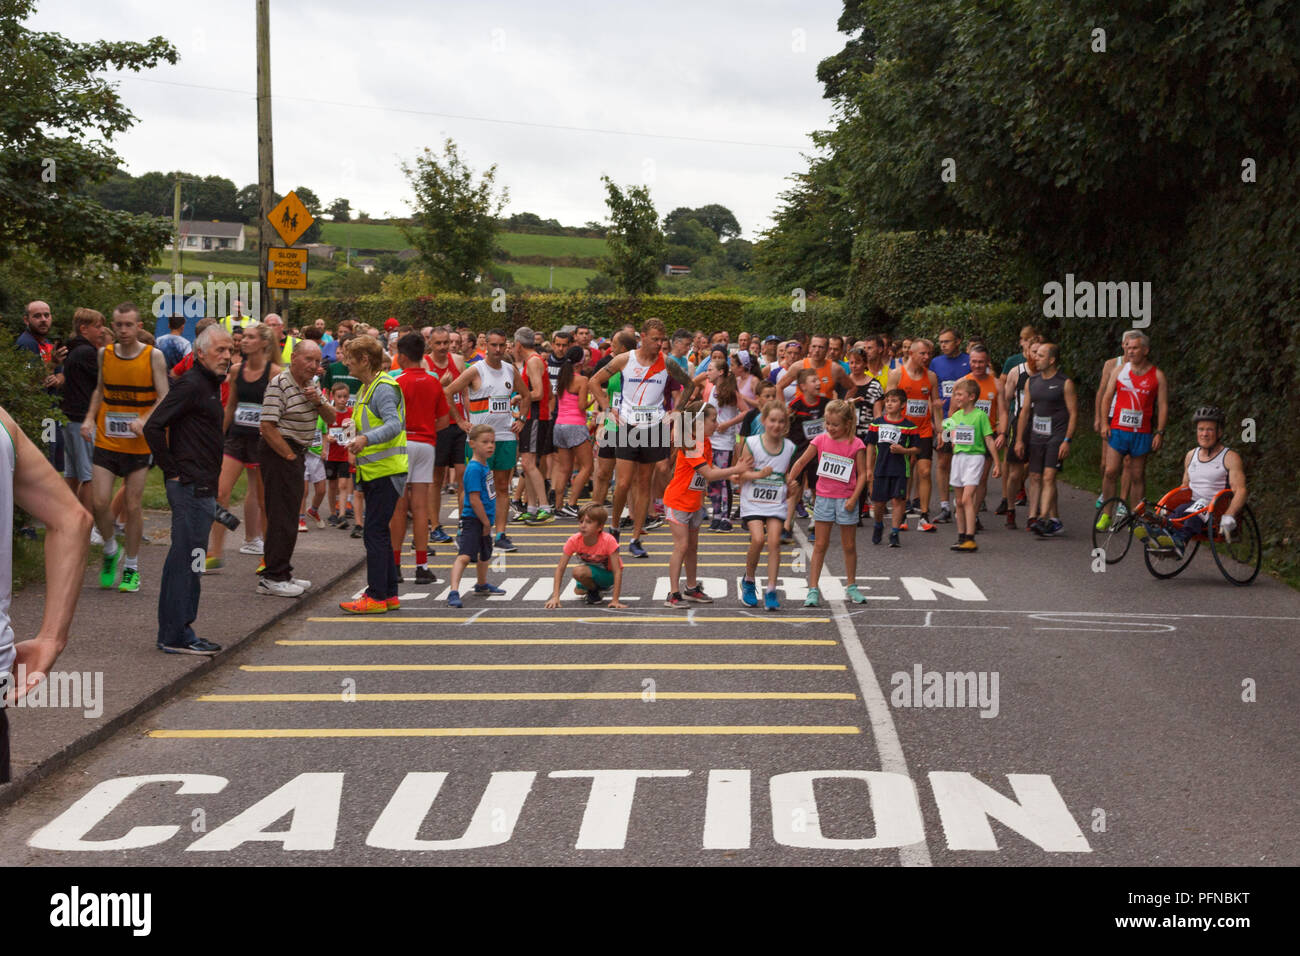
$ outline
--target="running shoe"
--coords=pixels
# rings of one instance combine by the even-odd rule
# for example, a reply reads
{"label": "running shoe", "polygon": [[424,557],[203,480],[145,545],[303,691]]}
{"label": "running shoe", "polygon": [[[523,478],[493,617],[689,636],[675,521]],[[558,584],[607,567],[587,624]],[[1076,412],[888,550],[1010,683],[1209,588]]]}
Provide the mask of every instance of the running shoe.
{"label": "running shoe", "polygon": [[341,519],[337,513],[331,513],[329,517],[325,520],[327,524],[332,527],[338,527]]}
{"label": "running shoe", "polygon": [[401,584],[405,583],[400,564],[395,564],[396,572],[396,579],[397,583]]}
{"label": "running shoe", "polygon": [[266,564],[263,558],[259,563],[255,570],[255,574],[260,575],[264,572],[266,568]]}
{"label": "running shoe", "polygon": [[392,596],[386,600],[387,609],[391,611],[400,609],[400,598],[397,596]]}
{"label": "running shoe", "polygon": [[722,533],[728,533],[733,531],[733,526],[730,520],[725,519],[721,519],[719,524],[718,531]]}
{"label": "running shoe", "polygon": [[635,539],[629,544],[629,553],[632,557],[640,559],[649,557],[648,553],[644,548],[639,540]]}
{"label": "running shoe", "polygon": [[884,527],[883,523],[874,523],[871,541],[873,545],[879,545],[882,541],[884,531]]}
{"label": "running shoe", "polygon": [[490,583],[478,584],[474,585],[474,593],[479,594],[504,595],[506,591],[494,585]]}
{"label": "running shoe", "polygon": [[664,607],[673,608],[680,608],[687,607],[688,603],[684,597],[678,593],[671,593],[664,602]]}
{"label": "running shoe", "polygon": [[[1166,529],[1162,528],[1157,534],[1155,539],[1157,544],[1163,548],[1174,548],[1179,547],[1179,543],[1171,533]],[[124,581],[126,572],[123,573]]]}
{"label": "running shoe", "polygon": [[1015,502],[1016,506],[1022,505],[1027,503],[1027,497],[1025,489],[1022,487],[1018,492]]}
{"label": "running shoe", "polygon": [[818,588],[810,588],[807,593],[803,607],[820,607],[820,593]]}
{"label": "running shoe", "polygon": [[1135,538],[1141,542],[1146,542],[1150,536],[1146,524],[1142,522],[1136,522],[1133,532]]}
{"label": "running shoe", "polygon": [[973,552],[978,550],[978,546],[973,537],[968,537],[966,540],[953,547],[953,550],[961,552]]}
{"label": "running shoe", "polygon": [[705,593],[701,585],[697,583],[695,587],[689,587],[683,592],[683,596],[688,600],[695,603],[709,604],[713,603],[713,599]]}
{"label": "running shoe", "polygon": [[432,584],[437,582],[437,578],[432,571],[427,568],[417,567],[415,573],[414,580],[416,584]]}
{"label": "running shoe", "polygon": [[374,614],[385,613],[390,609],[387,601],[376,600],[370,597],[368,593],[363,592],[360,598],[347,602],[341,602],[338,607],[345,612],[355,614]]}
{"label": "running shoe", "polygon": [[1104,500],[1100,494],[1096,500],[1095,505],[1095,509],[1101,509]]}
{"label": "running shoe", "polygon": [[364,526],[361,524],[357,524],[353,528],[350,534],[350,538],[358,539],[362,538],[364,533]]}
{"label": "running shoe", "polygon": [[782,544],[788,544],[794,541],[792,530],[783,528],[782,530],[780,539]]}
{"label": "running shoe", "polygon": [[457,486],[453,483],[449,483],[444,486],[443,495],[453,495],[457,494]]}
{"label": "running shoe", "polygon": [[953,520],[952,512],[949,510],[947,502],[941,502],[939,514],[934,519],[935,523],[951,523]]}
{"label": "running shoe", "polygon": [[579,515],[578,509],[571,505],[566,504],[555,512],[555,516],[567,519],[576,519]]}
{"label": "running shoe", "polygon": [[300,579],[295,577],[291,577],[291,583],[302,588],[304,592],[310,589],[312,585],[311,581],[307,579]]}
{"label": "running shoe", "polygon": [[240,554],[260,555],[264,554],[264,540],[261,536],[250,540],[246,540],[239,550]]}
{"label": "running shoe", "polygon": [[756,584],[754,580],[742,579],[741,585],[741,599],[743,604],[748,607],[757,607],[759,603],[756,590]]}
{"label": "running shoe", "polygon": [[633,519],[629,516],[625,515],[619,522],[619,529],[629,529],[634,527]]}
{"label": "running shoe", "polygon": [[132,568],[125,568],[122,573],[122,578],[119,587],[119,591],[126,592],[138,592],[140,589],[140,575],[138,569]]}
{"label": "running shoe", "polygon": [[1095,525],[1096,530],[1101,531],[1105,531],[1109,529],[1111,522],[1111,516],[1103,512],[1098,518]]}
{"label": "running shoe", "polygon": [[182,645],[157,644],[158,649],[171,654],[185,654],[203,656],[210,656],[222,651],[220,645],[197,638],[195,641]]}
{"label": "running shoe", "polygon": [[273,581],[264,577],[259,580],[257,587],[257,594],[265,596],[278,596],[288,598],[298,597],[303,593],[303,589],[289,581]]}
{"label": "running shoe", "polygon": [[93,526],[90,535],[90,544],[93,546],[102,546],[105,542],[97,527]]}
{"label": "running shoe", "polygon": [[511,519],[509,520],[520,522],[525,524],[529,524],[533,522],[535,518],[535,512],[523,510],[516,513],[512,507]]}
{"label": "running shoe", "polygon": [[1059,519],[1053,518],[1045,522],[1040,522],[1039,527],[1039,531],[1040,535],[1046,537],[1055,536],[1059,534],[1063,531],[1063,524]]}
{"label": "running shoe", "polygon": [[516,552],[518,549],[504,532],[497,534],[494,543],[494,549],[510,553]]}
{"label": "running shoe", "polygon": [[308,517],[312,519],[318,529],[324,528],[325,524],[324,520],[321,517],[317,508],[308,508],[306,513]]}
{"label": "running shoe", "polygon": [[780,603],[775,590],[769,590],[765,593],[764,602],[765,609],[769,611],[776,611],[780,609]]}
{"label": "running shoe", "polygon": [[643,531],[647,532],[655,530],[661,527],[667,522],[663,515],[656,514],[648,516],[643,526]]}
{"label": "running shoe", "polygon": [[[998,515],[1005,515],[1008,511],[1008,501],[1004,496],[1000,501],[995,513]],[[1099,508],[1101,503],[1099,499],[1097,506]]]}
{"label": "running shoe", "polygon": [[714,517],[716,518],[711,519],[708,529],[710,532],[717,533],[720,529],[721,519]]}
{"label": "running shoe", "polygon": [[448,596],[448,606],[455,608],[463,608],[463,603],[459,591],[452,590]]}
{"label": "running shoe", "polygon": [[205,560],[205,573],[213,572],[221,569],[224,565],[224,561],[222,557],[207,557]]}
{"label": "running shoe", "polygon": [[1014,508],[1007,511],[1005,525],[1007,529],[1015,530],[1017,526]]}
{"label": "running shoe", "polygon": [[544,509],[539,509],[530,518],[526,516],[521,519],[527,524],[534,525],[540,525],[549,523],[555,520],[555,516],[550,510]]}
{"label": "running shoe", "polygon": [[585,603],[589,606],[599,606],[603,604],[603,597],[599,588],[594,588],[586,592],[585,597]]}
{"label": "running shoe", "polygon": [[621,537],[621,531],[617,529],[607,527],[606,530],[616,541],[619,541]]}
{"label": "running shoe", "polygon": [[889,548],[901,548],[901,543],[898,530],[891,530],[889,537]]}
{"label": "running shoe", "polygon": [[936,526],[929,521],[928,516],[922,515],[919,521],[917,530],[928,533],[932,533],[937,531]]}
{"label": "running shoe", "polygon": [[451,536],[443,529],[441,525],[437,525],[431,533],[430,538],[434,543],[447,543],[453,540]]}
{"label": "running shoe", "polygon": [[309,531],[308,527],[306,523],[306,516],[301,514],[298,524],[298,532],[303,533]]}
{"label": "running shoe", "polygon": [[906,512],[907,515],[917,515],[921,514],[920,502],[919,498],[908,500]]}
{"label": "running shoe", "polygon": [[847,596],[854,604],[865,604],[867,599],[860,591],[856,584],[847,586],[846,591]]}
{"label": "running shoe", "polygon": [[795,512],[798,517],[806,520],[809,516],[803,501],[801,499],[796,504]]}
{"label": "running shoe", "polygon": [[101,588],[110,589],[117,585],[117,576],[119,565],[123,558],[124,550],[120,545],[113,555],[104,554],[102,561],[100,579]]}

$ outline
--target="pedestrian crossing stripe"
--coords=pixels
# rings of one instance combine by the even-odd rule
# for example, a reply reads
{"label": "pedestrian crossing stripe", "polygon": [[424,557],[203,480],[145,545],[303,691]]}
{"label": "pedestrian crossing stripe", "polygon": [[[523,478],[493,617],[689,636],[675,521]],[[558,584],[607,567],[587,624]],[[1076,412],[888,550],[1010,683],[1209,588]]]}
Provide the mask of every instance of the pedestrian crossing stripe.
{"label": "pedestrian crossing stripe", "polygon": [[[207,694],[195,698],[201,702],[227,703],[284,702],[347,702],[356,701],[379,702],[446,701],[602,701],[645,700],[645,691],[626,692],[525,692],[503,693],[488,692],[456,693],[350,693],[346,698],[340,693]],[[852,701],[858,699],[854,693],[820,692],[667,692],[655,691],[655,701],[668,700],[799,700]]]}
{"label": "pedestrian crossing stripe", "polygon": [[146,735],[158,739],[264,739],[287,738],[375,738],[512,736],[687,735],[854,735],[862,733],[859,727],[840,725],[742,725],[618,726],[607,726],[378,728],[254,728],[151,730]]}
{"label": "pedestrian crossing stripe", "polygon": [[569,671],[678,670],[763,671],[846,671],[846,665],[821,664],[713,663],[649,662],[645,663],[598,662],[590,663],[468,664],[306,664],[284,665],[240,665],[240,670],[251,672],[400,672],[423,671]]}
{"label": "pedestrian crossing stripe", "polygon": [[837,644],[835,640],[757,639],[663,639],[641,638],[624,639],[606,638],[589,639],[571,638],[493,639],[375,639],[349,639],[279,640],[274,643],[283,646],[552,646],[587,645],[680,645],[703,646],[726,645],[761,646],[765,645],[786,646],[833,646]]}

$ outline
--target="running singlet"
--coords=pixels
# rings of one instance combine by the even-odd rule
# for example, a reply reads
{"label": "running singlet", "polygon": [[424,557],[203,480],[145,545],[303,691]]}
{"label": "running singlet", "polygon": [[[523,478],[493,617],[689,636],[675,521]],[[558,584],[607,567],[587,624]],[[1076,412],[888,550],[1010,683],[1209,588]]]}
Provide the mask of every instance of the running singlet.
{"label": "running singlet", "polygon": [[[819,391],[822,396],[828,398],[834,398],[834,375],[831,361],[827,360],[821,367],[816,369],[819,383]],[[810,358],[803,358],[798,366],[802,369],[813,368]]]}
{"label": "running singlet", "polygon": [[636,351],[632,351],[622,372],[621,402],[618,409],[622,420],[628,427],[635,428],[653,426],[662,421],[664,416],[664,397],[669,375],[661,352],[648,366],[639,361]]}
{"label": "running singlet", "polygon": [[1229,476],[1225,461],[1228,449],[1225,445],[1220,452],[1207,462],[1200,460],[1200,447],[1194,450],[1187,468],[1188,476],[1188,483],[1194,497],[1193,507],[1189,510],[1198,510],[1210,502],[1216,494],[1229,487]]}
{"label": "running singlet", "polygon": [[1029,379],[1028,390],[1030,406],[1030,431],[1028,444],[1037,445],[1063,441],[1068,426],[1069,412],[1065,399],[1065,377],[1058,373],[1048,380],[1038,373]]}
{"label": "running singlet", "polygon": [[760,470],[771,465],[772,473],[767,477],[746,482],[741,486],[740,499],[740,516],[785,517],[787,492],[785,476],[789,469],[795,450],[794,442],[783,438],[781,451],[775,454],[769,453],[760,434],[745,439],[754,462],[754,470]]}
{"label": "running singlet", "polygon": [[235,383],[236,397],[236,407],[230,430],[231,434],[248,436],[260,434],[260,419],[265,390],[270,377],[271,363],[267,362],[259,378],[251,382],[244,379],[244,367],[242,367]]}
{"label": "running singlet", "polygon": [[[444,388],[452,382],[460,372],[454,364],[449,351],[447,364],[443,366],[437,365],[431,354],[427,356],[429,368]],[[452,399],[462,418],[467,417],[465,412],[463,392],[458,392]]]}
{"label": "running singlet", "polygon": [[1139,433],[1150,433],[1158,388],[1157,369],[1153,364],[1145,374],[1133,375],[1132,363],[1126,363],[1116,375],[1116,395],[1109,427]]}
{"label": "running singlet", "polygon": [[956,382],[970,373],[970,364],[968,354],[962,353],[955,359],[942,354],[934,356],[929,363],[929,370],[934,372],[939,382],[940,392],[943,403],[943,417],[949,415],[952,392]]}
{"label": "running singlet", "polygon": [[479,382],[478,387],[470,389],[469,400],[470,421],[472,425],[487,424],[493,427],[496,441],[517,441],[511,427],[513,420],[510,403],[514,388],[515,368],[505,362],[496,370],[485,360],[476,364]]}
{"label": "running singlet", "polygon": [[116,345],[107,345],[104,351],[102,372],[103,384],[103,401],[98,412],[96,423],[95,447],[120,453],[148,455],[150,450],[144,438],[135,436],[129,426],[154,404],[157,398],[153,383],[151,354],[154,348],[145,344],[136,358],[125,360],[116,357]]}
{"label": "running singlet", "polygon": [[[537,401],[529,401],[525,404],[526,412],[525,419],[545,421],[550,420],[550,399],[552,392],[552,381],[549,374],[543,374],[541,388],[541,398]],[[527,360],[520,367],[520,375],[523,386],[522,392],[526,396],[531,394],[531,385],[527,371]]]}
{"label": "running singlet", "polygon": [[976,402],[976,407],[983,411],[989,419],[994,431],[997,431],[998,419],[998,410],[996,398],[999,390],[997,379],[989,373],[982,379],[974,377],[973,373],[964,376],[962,380],[974,381],[980,389]]}
{"label": "running singlet", "polygon": [[932,398],[928,372],[923,372],[922,378],[916,379],[909,376],[906,365],[902,363],[899,368],[900,372],[898,386],[908,395],[904,414],[917,425],[916,438],[933,437],[933,418],[930,405]]}

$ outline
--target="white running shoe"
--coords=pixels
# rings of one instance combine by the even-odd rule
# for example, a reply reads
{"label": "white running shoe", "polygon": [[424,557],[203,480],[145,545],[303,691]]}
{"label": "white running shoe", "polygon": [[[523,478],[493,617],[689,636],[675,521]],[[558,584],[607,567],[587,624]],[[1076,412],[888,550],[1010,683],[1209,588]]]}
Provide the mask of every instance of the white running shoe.
{"label": "white running shoe", "polygon": [[304,589],[291,581],[274,581],[261,577],[257,586],[257,593],[261,595],[269,595],[290,598],[297,597],[304,593]]}
{"label": "white running shoe", "polygon": [[311,580],[304,579],[292,578],[291,583],[301,588],[304,592],[310,589],[312,584]]}
{"label": "white running shoe", "polygon": [[239,550],[240,554],[264,555],[264,542],[263,538],[259,537],[244,543]]}
{"label": "white running shoe", "polygon": [[93,526],[90,535],[90,544],[93,546],[102,546],[105,542],[97,527]]}

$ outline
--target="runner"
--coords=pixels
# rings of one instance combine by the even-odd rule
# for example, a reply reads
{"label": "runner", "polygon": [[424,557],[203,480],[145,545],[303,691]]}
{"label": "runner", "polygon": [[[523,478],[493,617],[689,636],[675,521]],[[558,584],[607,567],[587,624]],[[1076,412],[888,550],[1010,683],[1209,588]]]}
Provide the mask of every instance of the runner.
{"label": "runner", "polygon": [[[979,390],[975,406],[987,415],[995,434],[996,453],[985,461],[976,500],[976,533],[984,531],[977,514],[984,509],[988,481],[993,463],[1002,466],[1002,454],[1008,443],[1008,428],[1012,426],[1007,415],[1002,390],[997,379],[991,372],[991,360],[987,347],[978,342],[969,350],[971,372],[961,380],[974,381]],[[1006,490],[1005,466],[1001,470],[1004,494]]]}
{"label": "runner", "polygon": [[[458,496],[454,514],[459,515],[463,501],[460,492],[466,457],[465,448],[466,435],[470,427],[465,408],[463,395],[455,395],[449,406],[450,423],[438,433],[435,448],[433,484],[430,490],[430,512],[434,522],[431,538],[435,543],[446,543],[453,540],[441,526],[441,499],[446,481],[448,468],[452,469],[452,485]],[[464,369],[463,359],[451,351],[451,332],[448,326],[439,326],[432,330],[429,340],[429,365],[444,391]]]}
{"label": "runner", "polygon": [[[851,386],[843,397],[854,406],[857,417],[855,434],[867,445],[873,420],[881,415],[884,392],[881,379],[871,374],[868,368],[868,354],[865,348],[854,347],[847,356]],[[859,526],[862,517],[870,512],[870,496],[863,496],[860,511]],[[879,370],[887,376],[882,362]]]}
{"label": "runner", "polygon": [[667,329],[661,320],[651,317],[643,323],[639,348],[619,355],[590,379],[589,393],[603,412],[611,406],[602,386],[616,373],[622,373],[621,397],[614,413],[618,426],[616,437],[616,479],[612,523],[617,538],[624,506],[629,500],[633,523],[633,535],[628,552],[638,560],[649,557],[640,540],[647,523],[655,465],[669,457],[669,437],[665,414],[665,401],[670,377],[683,387],[675,408],[693,396],[696,386],[676,363],[666,362],[662,351]]}
{"label": "runner", "polygon": [[[117,341],[100,349],[98,378],[81,431],[84,440],[94,440],[92,488],[96,526],[105,543],[99,584],[102,588],[115,587],[120,564],[121,575],[120,592],[139,592],[141,582],[138,567],[138,553],[143,531],[142,496],[152,459],[142,430],[150,415],[167,393],[168,381],[163,354],[139,340],[141,327],[136,305],[125,302],[115,307],[112,319]],[[111,506],[116,478],[123,480],[126,525],[125,560],[115,537]]]}
{"label": "runner", "polygon": [[[581,516],[576,503],[593,471],[591,436],[587,425],[587,416],[580,403],[587,390],[587,379],[579,371],[589,352],[576,343],[568,349],[557,380],[556,390],[552,395],[553,444],[555,449],[551,482],[559,507],[555,513],[559,517],[576,519]],[[578,469],[574,475],[575,461]]]}
{"label": "runner", "polygon": [[350,498],[350,468],[347,449],[346,432],[346,423],[351,420],[352,411],[348,404],[350,397],[348,386],[343,382],[336,382],[331,390],[331,397],[336,413],[335,423],[326,431],[326,455],[324,464],[330,513],[326,523],[333,527],[339,527],[346,522],[340,511],[340,501],[347,503]]}
{"label": "runner", "polygon": [[[930,360],[929,369],[937,377],[942,403],[942,416],[946,418],[950,412],[952,392],[956,382],[970,373],[971,367],[968,354],[961,350],[961,337],[949,326],[941,331],[938,338],[940,353]],[[954,505],[949,499],[950,473],[953,452],[950,444],[945,443],[935,450],[935,482],[940,498],[940,509],[934,523],[949,523],[953,521]]]}
{"label": "runner", "polygon": [[742,580],[742,602],[748,607],[758,607],[755,575],[760,554],[766,541],[768,556],[767,574],[765,579],[764,606],[769,612],[781,609],[775,588],[780,568],[782,537],[787,510],[786,476],[794,460],[795,444],[786,437],[790,426],[790,411],[784,403],[774,400],[776,386],[768,384],[773,398],[760,410],[761,434],[744,436],[741,440],[737,466],[749,470],[771,469],[767,477],[740,482],[740,521],[750,535],[745,574]]}
{"label": "runner", "polygon": [[800,372],[809,369],[815,371],[817,377],[819,394],[828,399],[836,398],[837,390],[843,391],[851,387],[848,370],[828,357],[829,339],[826,334],[816,333],[809,337],[808,346],[808,356],[801,360],[793,362],[777,380],[778,388],[784,389],[792,383],[797,385],[801,381]]}
{"label": "runner", "polygon": [[872,544],[879,545],[883,537],[883,515],[886,502],[892,506],[892,525],[889,537],[889,548],[900,548],[900,531],[905,527],[907,485],[912,462],[919,452],[915,442],[916,425],[904,415],[908,395],[901,389],[895,388],[885,394],[882,404],[882,414],[872,421],[869,434],[865,440],[868,453],[868,469],[873,477],[870,497],[873,504],[874,522]]}
{"label": "runner", "polygon": [[[521,412],[516,418],[522,425],[518,438],[519,456],[523,472],[523,499],[526,505],[517,519],[528,525],[546,524],[554,520],[546,490],[545,471],[548,456],[553,449],[552,380],[549,367],[552,355],[543,358],[536,349],[540,341],[531,328],[522,327],[515,331],[513,358],[521,380]],[[568,333],[556,333],[555,341],[568,343]]]}
{"label": "runner", "polygon": [[[1059,518],[1056,477],[1061,462],[1067,457],[1077,418],[1077,397],[1074,385],[1059,369],[1059,347],[1051,343],[1041,343],[1035,347],[1039,372],[1029,379],[1027,400],[1021,408],[1017,424],[1017,454],[1027,458],[1027,466],[1030,477],[1042,483],[1038,493],[1037,522],[1030,520],[1029,529],[1042,536],[1055,536],[1064,528]],[[1025,456],[1026,435],[1028,452]]]}
{"label": "runner", "polygon": [[[493,450],[486,463],[492,471],[496,496],[504,501],[509,499],[511,478],[518,459],[518,435],[524,424],[514,419],[511,410],[516,378],[515,366],[503,362],[507,339],[506,333],[500,329],[493,329],[486,336],[486,355],[481,361],[470,363],[443,392],[450,398],[467,389],[470,423],[491,425],[494,432]],[[507,508],[493,509],[496,532],[494,547],[506,552],[517,550],[506,534]],[[468,506],[466,501],[461,508],[462,519]]]}
{"label": "runner", "polygon": [[[718,469],[727,469],[732,463],[737,433],[744,416],[741,409],[736,379],[728,373],[728,363],[725,357],[714,355],[711,371],[713,390],[706,402],[717,409],[718,417],[716,429],[712,436],[712,465]],[[732,490],[730,481],[720,480],[709,483],[708,494],[713,510],[713,517],[709,527],[710,532],[729,533],[734,529],[731,522],[732,504]]]}
{"label": "runner", "polygon": [[[689,603],[713,603],[713,599],[704,590],[697,577],[698,534],[705,517],[703,501],[707,482],[743,475],[746,480],[766,478],[774,471],[770,465],[754,472],[743,466],[722,469],[711,466],[712,452],[710,439],[717,426],[717,408],[711,405],[692,402],[678,420],[683,430],[675,436],[678,447],[674,448],[674,474],[665,492],[664,499],[673,539],[673,550],[669,562],[669,592],[664,607],[681,608]],[[684,563],[687,587],[678,591]]]}
{"label": "runner", "polygon": [[320,504],[324,501],[326,492],[326,479],[323,459],[325,438],[328,428],[322,417],[317,417],[315,436],[304,457],[304,485],[299,518],[299,533],[306,533],[309,529],[307,522],[309,518],[319,528],[324,528],[324,522],[319,513]]}
{"label": "runner", "polygon": [[[975,405],[980,395],[980,387],[973,379],[965,378],[954,384],[951,400],[958,407],[942,422],[948,443],[953,450],[950,476],[953,486],[958,489],[956,516],[958,540],[951,550],[971,553],[979,548],[976,542],[977,525],[976,497],[986,464],[985,456],[994,457],[997,449],[994,431],[987,414]],[[995,459],[993,466],[993,475],[1000,475],[1000,467]]]}
{"label": "runner", "polygon": [[1029,356],[1029,348],[1033,345],[1043,341],[1035,328],[1031,325],[1027,325],[1021,328],[1019,336],[1020,354],[1009,356],[1005,362],[1001,373],[1004,377],[1018,366],[1025,363]]}
{"label": "runner", "polygon": [[[622,372],[611,375],[606,383],[605,388],[609,411],[596,414],[600,423],[596,437],[597,451],[593,483],[592,502],[604,506],[608,504],[608,491],[615,468],[618,426],[613,410],[622,402]],[[612,338],[610,355],[602,358],[595,367],[596,373],[617,356],[636,347],[636,338],[633,332],[620,331]],[[584,393],[579,400],[585,409],[596,405],[588,378]]]}
{"label": "runner", "polygon": [[[1130,497],[1126,499],[1130,505],[1144,497],[1146,457],[1151,451],[1159,451],[1167,419],[1169,387],[1165,375],[1149,359],[1149,338],[1139,332],[1124,343],[1125,363],[1109,384],[1102,404],[1109,407],[1112,396],[1117,396],[1109,423],[1103,427],[1102,437],[1106,439],[1106,472],[1102,487],[1103,501],[1113,496],[1121,471],[1128,474],[1130,481]],[[1097,520],[1098,531],[1109,527],[1111,515],[1103,513]],[[1128,464],[1124,463],[1124,455],[1129,455]],[[1157,420],[1153,431],[1153,414]]]}
{"label": "runner", "polygon": [[620,609],[628,607],[620,599],[624,566],[618,554],[618,541],[603,527],[608,517],[606,509],[599,505],[590,504],[583,507],[579,517],[579,530],[565,542],[554,579],[553,593],[544,606],[548,609],[557,609],[560,604],[560,593],[565,572],[571,558],[576,557],[578,561],[573,570],[575,588],[583,592],[587,606],[598,606],[602,604],[601,589],[611,588],[610,608]]}
{"label": "runner", "polygon": [[412,543],[415,554],[415,584],[436,584],[437,578],[428,567],[428,557],[434,553],[428,546],[430,525],[429,516],[430,487],[432,483],[437,437],[450,421],[450,410],[438,378],[426,371],[421,363],[424,357],[424,341],[420,333],[410,332],[398,339],[397,356],[402,370],[396,379],[404,398],[408,467],[408,479],[390,520],[390,535],[398,584],[404,583],[401,567],[401,551],[405,541],[408,509],[412,520]]}
{"label": "runner", "polygon": [[[463,607],[459,587],[462,574],[470,561],[476,562],[476,578],[475,593],[484,595],[505,594],[504,590],[487,583],[487,572],[493,549],[493,529],[498,495],[501,489],[500,473],[494,466],[497,425],[493,423],[478,423],[471,430],[466,441],[473,459],[467,464],[464,481],[464,505],[461,513],[457,555],[451,570],[448,606],[458,608]],[[505,334],[495,330],[488,337],[486,362],[503,350]],[[471,392],[471,412],[475,400]],[[497,534],[498,542],[504,536]]]}
{"label": "runner", "polygon": [[1025,360],[1005,375],[1002,392],[1007,408],[1008,439],[1005,458],[1007,475],[1004,491],[1006,496],[999,506],[997,514],[1006,514],[1006,528],[1016,529],[1015,510],[1020,498],[1024,496],[1028,514],[1027,524],[1035,520],[1037,501],[1030,501],[1024,493],[1026,469],[1026,458],[1016,452],[1015,429],[1024,403],[1029,379],[1037,371],[1036,348],[1038,341],[1037,337],[1025,345]]}
{"label": "runner", "polygon": [[[1130,329],[1123,334],[1121,342],[1121,354],[1109,360],[1104,364],[1099,377],[1099,384],[1094,399],[1094,417],[1093,430],[1101,436],[1103,426],[1114,413],[1114,404],[1118,398],[1112,398],[1109,408],[1103,413],[1105,395],[1108,387],[1114,376],[1122,367],[1125,361],[1123,351],[1124,346],[1130,338],[1140,334],[1138,330]],[[1122,473],[1120,485],[1120,496],[1127,500],[1130,493],[1130,483],[1127,471]],[[1104,452],[1100,457],[1100,474],[1104,482],[1106,470],[1106,456]],[[1104,500],[1099,494],[1095,506],[1100,508]]]}
{"label": "runner", "polygon": [[928,340],[919,338],[911,341],[905,360],[890,372],[886,391],[900,387],[908,396],[906,414],[917,426],[916,439],[918,451],[915,471],[918,497],[912,506],[919,515],[918,530],[931,533],[937,530],[928,518],[931,493],[931,461],[934,449],[943,447],[942,435],[937,434],[942,407],[938,377],[928,367],[933,346]]}
{"label": "runner", "polygon": [[[95,310],[78,308],[74,314],[74,335],[67,343],[67,354],[63,366],[64,380],[60,408],[68,423],[60,427],[64,437],[64,475],[69,487],[89,513],[93,513],[93,443],[82,437],[80,426],[87,416],[90,400],[97,384],[99,347],[103,346],[104,316]],[[92,528],[91,544],[103,544],[98,531]]]}
{"label": "runner", "polygon": [[887,359],[889,351],[886,337],[880,334],[871,334],[866,337],[861,347],[865,355],[865,373],[876,379],[880,383],[882,395],[887,386],[890,367]]}
{"label": "runner", "polygon": [[[819,393],[819,377],[816,369],[799,369],[797,383],[798,392],[789,405],[791,413],[791,437],[795,445],[796,458],[801,457],[814,437],[824,433],[826,410],[832,400]],[[803,479],[796,493],[791,495],[788,503],[786,528],[792,529],[793,518],[797,515],[800,519],[807,519],[808,515],[803,498],[803,489],[809,482]]]}
{"label": "runner", "polygon": [[809,571],[806,607],[820,607],[820,575],[830,543],[832,525],[839,525],[846,569],[846,594],[853,603],[865,603],[867,599],[856,586],[856,529],[858,521],[858,502],[870,483],[870,474],[866,469],[866,448],[854,433],[856,414],[848,402],[835,399],[825,410],[825,431],[817,434],[792,466],[788,483],[789,493],[794,494],[800,486],[799,477],[813,460],[817,458],[814,516],[816,531]]}

